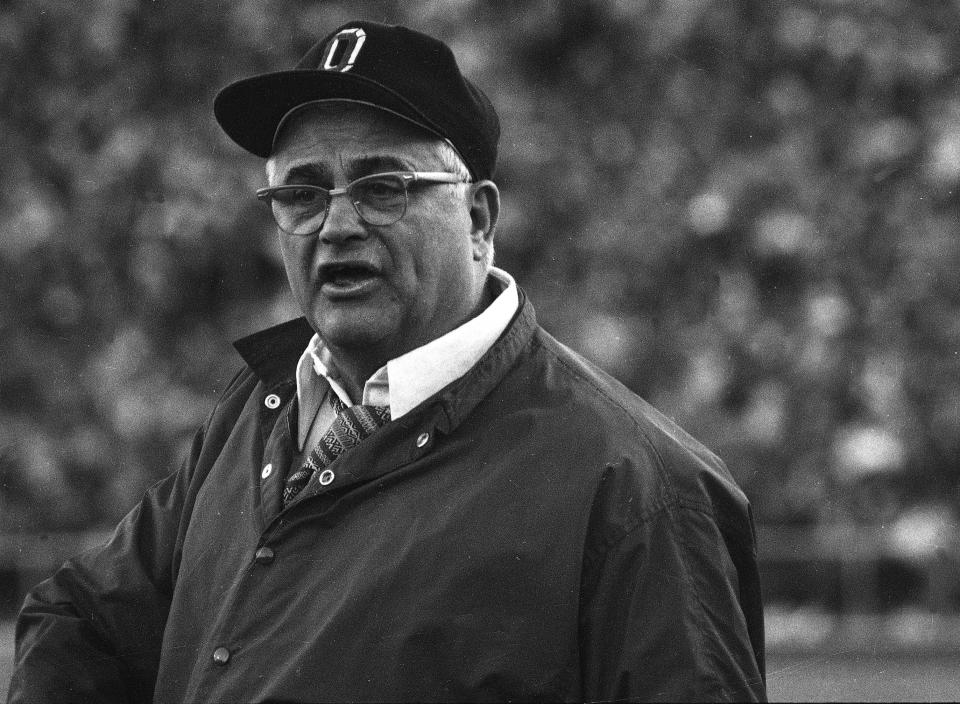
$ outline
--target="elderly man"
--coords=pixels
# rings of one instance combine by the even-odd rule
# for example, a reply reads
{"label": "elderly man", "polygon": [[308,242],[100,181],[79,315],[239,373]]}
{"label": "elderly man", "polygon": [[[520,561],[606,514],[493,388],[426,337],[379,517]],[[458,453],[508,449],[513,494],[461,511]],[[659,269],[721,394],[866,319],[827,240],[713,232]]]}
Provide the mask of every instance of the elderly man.
{"label": "elderly man", "polygon": [[764,699],[762,618],[752,525],[747,501],[717,458],[635,395],[539,329],[531,304],[507,273],[491,266],[500,199],[493,176],[499,127],[491,102],[462,76],[448,47],[434,39],[404,28],[353,21],[321,40],[293,70],[254,77],[224,88],[215,103],[216,118],[237,144],[266,159],[268,186],[256,194],[273,210],[290,287],[305,316],[236,343],[246,365],[227,388],[180,470],[152,488],[104,546],[71,561],[28,596],[20,617],[11,701],[241,702],[246,701]]}

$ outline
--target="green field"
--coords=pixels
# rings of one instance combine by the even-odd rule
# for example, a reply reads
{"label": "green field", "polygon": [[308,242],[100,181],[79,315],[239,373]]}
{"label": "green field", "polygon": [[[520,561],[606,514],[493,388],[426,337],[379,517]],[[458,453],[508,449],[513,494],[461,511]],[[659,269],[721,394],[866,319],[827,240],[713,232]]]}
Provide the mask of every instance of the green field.
{"label": "green field", "polygon": [[[791,654],[772,652],[769,657],[768,682],[771,701],[960,701],[960,655],[920,654],[902,653],[878,656],[850,652],[839,655]],[[0,701],[5,701],[13,654],[13,627],[11,623],[0,623]]]}

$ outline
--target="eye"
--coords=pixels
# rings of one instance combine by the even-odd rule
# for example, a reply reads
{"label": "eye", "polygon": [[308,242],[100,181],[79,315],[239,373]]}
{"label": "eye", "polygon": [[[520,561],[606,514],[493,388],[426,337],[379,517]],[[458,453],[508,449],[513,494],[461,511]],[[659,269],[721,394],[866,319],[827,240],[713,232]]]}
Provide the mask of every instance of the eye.
{"label": "eye", "polygon": [[398,178],[384,177],[369,180],[356,184],[357,197],[370,201],[391,201],[403,198],[404,190],[402,181]]}
{"label": "eye", "polygon": [[285,206],[302,207],[309,207],[322,204],[324,200],[323,195],[320,191],[306,188],[286,188],[274,192],[272,197],[278,203]]}

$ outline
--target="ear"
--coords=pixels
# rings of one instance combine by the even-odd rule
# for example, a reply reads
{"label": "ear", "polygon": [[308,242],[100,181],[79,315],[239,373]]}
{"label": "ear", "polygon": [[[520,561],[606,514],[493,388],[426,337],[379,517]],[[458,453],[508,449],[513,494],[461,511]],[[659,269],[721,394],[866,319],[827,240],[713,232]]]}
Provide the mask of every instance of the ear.
{"label": "ear", "polygon": [[470,207],[471,227],[471,236],[473,251],[473,260],[478,261],[491,261],[489,254],[492,249],[496,225],[498,221],[500,210],[500,200],[499,191],[495,183],[489,180],[483,180],[470,185],[471,193]]}

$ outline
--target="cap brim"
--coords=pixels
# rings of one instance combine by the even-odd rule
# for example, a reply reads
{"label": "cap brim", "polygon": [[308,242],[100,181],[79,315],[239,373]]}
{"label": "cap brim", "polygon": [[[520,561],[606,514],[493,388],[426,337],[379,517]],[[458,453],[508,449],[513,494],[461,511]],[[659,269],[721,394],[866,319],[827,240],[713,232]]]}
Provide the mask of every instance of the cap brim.
{"label": "cap brim", "polygon": [[437,128],[399,94],[369,79],[346,72],[337,72],[300,69],[260,75],[238,81],[222,89],[214,99],[214,115],[224,131],[239,145],[255,155],[266,158],[270,156],[277,130],[290,111],[302,105],[329,100],[347,100],[368,104],[395,114],[436,134],[441,134]]}

